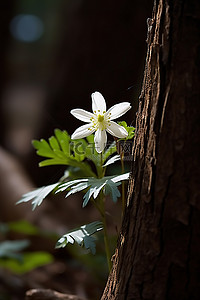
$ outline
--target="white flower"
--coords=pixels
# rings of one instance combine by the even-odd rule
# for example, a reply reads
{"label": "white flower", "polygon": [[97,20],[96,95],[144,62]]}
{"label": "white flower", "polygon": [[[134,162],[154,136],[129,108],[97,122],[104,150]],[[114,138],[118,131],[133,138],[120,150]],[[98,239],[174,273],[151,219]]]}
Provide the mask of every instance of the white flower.
{"label": "white flower", "polygon": [[100,92],[96,92],[91,94],[92,100],[92,107],[93,113],[87,111],[82,109],[75,109],[71,110],[71,114],[78,119],[82,121],[88,123],[80,127],[75,130],[71,137],[73,139],[77,139],[86,137],[90,135],[95,132],[95,136],[94,139],[96,151],[101,154],[106,145],[107,140],[107,136],[106,131],[112,135],[119,138],[124,138],[128,136],[128,133],[124,127],[119,125],[111,120],[118,118],[127,112],[131,107],[130,103],[126,102],[123,102],[115,105],[106,111],[106,103],[104,98]]}

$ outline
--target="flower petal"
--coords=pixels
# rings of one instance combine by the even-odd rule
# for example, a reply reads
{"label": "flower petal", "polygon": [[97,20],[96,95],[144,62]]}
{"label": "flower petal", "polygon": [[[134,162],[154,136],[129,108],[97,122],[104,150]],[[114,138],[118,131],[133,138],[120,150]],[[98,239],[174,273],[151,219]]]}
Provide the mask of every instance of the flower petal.
{"label": "flower petal", "polygon": [[129,102],[124,102],[117,104],[111,107],[106,113],[106,115],[112,114],[110,116],[110,120],[112,120],[118,118],[124,114],[130,109],[131,109],[131,106]]}
{"label": "flower petal", "polygon": [[105,130],[102,130],[98,129],[95,134],[94,139],[95,144],[95,148],[98,153],[101,153],[104,149],[106,145],[107,139],[107,135]]}
{"label": "flower petal", "polygon": [[80,120],[84,122],[91,122],[91,118],[93,117],[93,114],[85,110],[81,109],[72,109],[70,112],[73,116]]}
{"label": "flower petal", "polygon": [[94,113],[97,113],[98,112],[102,114],[102,113],[106,111],[106,103],[104,98],[101,93],[97,92],[93,92],[95,93],[92,93],[91,98],[92,96],[92,109]]}
{"label": "flower petal", "polygon": [[110,121],[110,126],[109,126],[106,128],[107,132],[116,137],[120,138],[124,138],[128,136],[128,132],[127,131],[124,127],[117,124],[116,122]]}
{"label": "flower petal", "polygon": [[91,127],[94,125],[91,123],[87,124],[86,124],[77,128],[74,132],[71,137],[71,139],[78,139],[86,137],[92,134],[95,130],[95,128]]}

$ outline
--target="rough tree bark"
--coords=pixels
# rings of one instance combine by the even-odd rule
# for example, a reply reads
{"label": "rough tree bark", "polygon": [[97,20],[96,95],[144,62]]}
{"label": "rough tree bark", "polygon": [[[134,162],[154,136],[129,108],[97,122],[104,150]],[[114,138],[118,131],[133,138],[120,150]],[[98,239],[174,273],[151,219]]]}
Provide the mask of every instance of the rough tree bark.
{"label": "rough tree bark", "polygon": [[136,134],[133,149],[133,161],[127,201],[127,205],[117,249],[113,258],[113,267],[106,286],[102,299],[140,299],[157,300],[168,299],[173,300],[200,299],[200,205],[199,181],[200,177],[200,141],[199,137],[200,129],[200,56],[200,0],[155,0],[152,17],[148,22],[147,53],[143,84],[136,121]]}

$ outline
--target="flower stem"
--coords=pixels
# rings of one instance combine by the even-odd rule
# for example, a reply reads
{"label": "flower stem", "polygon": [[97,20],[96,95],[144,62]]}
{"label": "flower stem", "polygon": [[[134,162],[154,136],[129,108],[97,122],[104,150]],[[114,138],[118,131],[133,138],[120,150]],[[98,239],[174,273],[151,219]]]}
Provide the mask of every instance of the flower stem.
{"label": "flower stem", "polygon": [[104,241],[106,254],[107,262],[109,271],[110,273],[112,265],[111,261],[111,257],[110,250],[109,246],[108,239],[107,227],[105,213],[102,217],[102,219],[104,230]]}
{"label": "flower stem", "polygon": [[[125,183],[126,182],[122,181],[122,214],[124,214],[126,204],[125,201]],[[120,153],[121,165],[121,172],[123,175],[125,171],[124,164],[124,153],[123,149]]]}
{"label": "flower stem", "polygon": [[99,212],[101,216],[102,221],[104,230],[104,242],[106,255],[108,268],[109,272],[110,272],[112,266],[111,261],[111,257],[108,239],[107,226],[106,221],[105,206],[103,193],[100,193],[99,197],[98,198],[99,201],[95,201],[93,198],[92,201],[94,205]]}
{"label": "flower stem", "polygon": [[[109,241],[108,236],[106,220],[105,205],[105,199],[103,191],[102,190],[99,196],[99,205],[95,206],[97,207],[101,215],[104,231],[104,242],[106,255],[108,268],[108,269],[110,273],[112,265],[111,262],[111,257],[109,244],[108,239]],[[101,168],[100,177],[101,179],[103,177],[105,172],[105,168],[103,168],[103,154],[101,151],[100,156],[100,164]]]}
{"label": "flower stem", "polygon": [[102,167],[103,165],[103,155],[101,151],[100,156],[100,160],[102,170],[104,168]]}

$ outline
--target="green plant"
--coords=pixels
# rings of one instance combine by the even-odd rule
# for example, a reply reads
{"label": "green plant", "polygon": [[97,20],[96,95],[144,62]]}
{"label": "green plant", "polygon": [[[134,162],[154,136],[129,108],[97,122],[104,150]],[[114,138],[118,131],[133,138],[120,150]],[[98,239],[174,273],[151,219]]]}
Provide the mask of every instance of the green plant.
{"label": "green plant", "polygon": [[[32,206],[33,210],[42,203],[43,200],[51,193],[66,192],[66,197],[80,191],[84,192],[82,207],[86,207],[90,200],[99,212],[101,217],[101,221],[96,221],[89,224],[83,225],[69,232],[61,237],[56,244],[57,248],[64,247],[69,243],[73,244],[75,243],[90,250],[94,255],[96,250],[95,246],[96,234],[103,229],[106,255],[109,269],[111,268],[111,258],[106,220],[105,198],[108,194],[115,203],[118,198],[122,198],[123,208],[125,207],[125,201],[124,184],[122,187],[122,196],[118,188],[120,184],[129,178],[129,173],[124,173],[124,155],[125,149],[123,145],[134,136],[134,128],[127,126],[126,122],[117,123],[112,121],[127,112],[131,107],[128,102],[118,103],[106,111],[106,103],[103,97],[100,93],[96,92],[92,94],[92,100],[93,114],[82,109],[74,109],[71,112],[75,117],[86,123],[75,131],[71,137],[66,131],[55,129],[55,136],[50,137],[48,141],[43,139],[33,141],[33,145],[37,151],[37,154],[46,158],[38,164],[41,166],[60,165],[64,165],[68,166],[64,175],[59,181],[53,184],[39,188],[24,195],[17,203],[32,201]],[[106,170],[108,166],[113,164],[121,160],[122,171],[121,174],[106,176]],[[115,140],[111,143],[107,143],[107,136],[106,132],[112,134]],[[119,142],[121,146],[118,148]]]}

